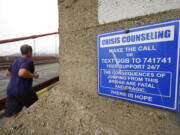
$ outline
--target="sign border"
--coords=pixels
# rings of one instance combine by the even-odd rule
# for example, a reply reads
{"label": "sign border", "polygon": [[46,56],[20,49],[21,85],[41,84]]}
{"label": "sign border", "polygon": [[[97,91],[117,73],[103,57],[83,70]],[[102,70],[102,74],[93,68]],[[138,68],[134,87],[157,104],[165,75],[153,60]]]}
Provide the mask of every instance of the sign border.
{"label": "sign border", "polygon": [[180,18],[176,18],[178,19],[174,19],[162,21],[154,23],[142,25],[139,26],[129,27],[130,30],[134,30],[138,29],[145,28],[152,26],[156,26],[164,24],[172,23],[176,23],[175,22],[179,24],[178,26],[179,26],[178,40],[178,44],[177,49],[178,47],[177,54],[177,61],[176,70],[176,74],[175,78],[176,78],[175,92],[174,103],[174,107],[169,107],[161,105],[149,103],[147,102],[134,100],[129,98],[120,97],[112,95],[110,95],[103,93],[100,92],[100,88],[99,73],[100,72],[99,65],[99,53],[100,41],[100,37],[105,35],[108,34],[114,34],[125,31],[123,29],[109,32],[107,32],[99,34],[96,35],[97,43],[96,42],[97,46],[97,85],[98,83],[97,90],[98,88],[97,93],[99,95],[120,99],[127,101],[132,101],[136,103],[139,103],[143,105],[148,105],[152,107],[158,107],[156,108],[166,109],[178,112],[179,110],[179,105],[180,89],[179,82],[180,84],[179,73],[179,68],[180,46]]}

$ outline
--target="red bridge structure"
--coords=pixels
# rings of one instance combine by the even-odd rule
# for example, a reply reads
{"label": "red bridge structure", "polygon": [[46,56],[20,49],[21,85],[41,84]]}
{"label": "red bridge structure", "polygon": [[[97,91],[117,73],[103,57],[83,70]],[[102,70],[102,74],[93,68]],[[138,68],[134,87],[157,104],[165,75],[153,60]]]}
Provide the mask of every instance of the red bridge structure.
{"label": "red bridge structure", "polygon": [[24,37],[14,38],[10,39],[0,40],[0,44],[12,42],[21,41],[22,40],[33,39],[46,36],[58,34],[58,32],[52,32],[54,33],[49,33],[37,35],[28,36]]}

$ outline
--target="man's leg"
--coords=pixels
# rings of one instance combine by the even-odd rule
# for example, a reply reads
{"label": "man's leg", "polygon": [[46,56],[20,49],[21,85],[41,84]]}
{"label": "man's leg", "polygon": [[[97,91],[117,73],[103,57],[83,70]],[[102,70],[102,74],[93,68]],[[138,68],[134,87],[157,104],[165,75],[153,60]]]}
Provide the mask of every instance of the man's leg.
{"label": "man's leg", "polygon": [[3,126],[4,128],[6,126],[18,116],[18,114],[16,114],[8,118]]}
{"label": "man's leg", "polygon": [[38,100],[38,97],[36,93],[34,92],[30,94],[27,94],[25,97],[24,95],[22,99],[21,97],[21,102],[25,104],[23,105],[28,108],[29,107]]}
{"label": "man's leg", "polygon": [[18,116],[19,112],[22,110],[23,106],[15,97],[7,97],[5,108],[5,116],[8,117],[8,118],[4,125],[5,127],[7,125]]}

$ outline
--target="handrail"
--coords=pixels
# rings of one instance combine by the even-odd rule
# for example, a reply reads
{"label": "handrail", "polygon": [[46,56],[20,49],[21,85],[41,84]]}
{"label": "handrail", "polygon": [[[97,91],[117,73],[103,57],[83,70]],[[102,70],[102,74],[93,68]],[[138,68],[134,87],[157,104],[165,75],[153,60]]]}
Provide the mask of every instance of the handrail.
{"label": "handrail", "polygon": [[12,42],[24,40],[31,39],[39,38],[40,37],[52,35],[59,34],[58,32],[52,32],[54,33],[49,33],[37,35],[28,36],[24,37],[14,38],[10,39],[0,40],[0,44]]}
{"label": "handrail", "polygon": [[[33,86],[33,90],[36,92],[37,92],[53,84],[54,83],[59,81],[59,76],[55,76],[57,77],[54,77],[45,81],[40,83]],[[4,97],[0,99],[0,111],[4,109],[5,108],[5,104],[7,97]]]}

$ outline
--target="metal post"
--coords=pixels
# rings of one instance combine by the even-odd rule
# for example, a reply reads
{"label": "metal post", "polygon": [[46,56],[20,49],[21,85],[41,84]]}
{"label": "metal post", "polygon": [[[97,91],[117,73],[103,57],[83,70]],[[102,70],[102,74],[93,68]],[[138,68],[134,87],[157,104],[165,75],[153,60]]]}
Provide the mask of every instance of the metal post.
{"label": "metal post", "polygon": [[36,39],[33,39],[33,50],[34,54],[33,52],[34,56],[35,59],[35,55],[37,54],[35,54],[36,48],[35,49],[36,43]]}
{"label": "metal post", "polygon": [[57,51],[57,36],[55,35],[54,34],[55,38],[55,55],[57,58],[57,53],[56,55]]}

